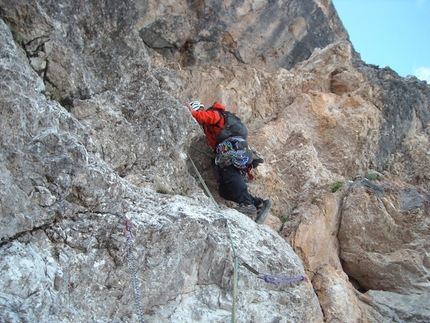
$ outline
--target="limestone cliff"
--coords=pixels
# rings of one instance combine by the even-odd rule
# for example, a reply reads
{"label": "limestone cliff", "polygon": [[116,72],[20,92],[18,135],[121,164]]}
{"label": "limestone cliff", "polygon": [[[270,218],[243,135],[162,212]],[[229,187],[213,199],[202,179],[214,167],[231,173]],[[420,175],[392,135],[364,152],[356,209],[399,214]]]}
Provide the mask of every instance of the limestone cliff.
{"label": "limestone cliff", "polygon": [[[231,322],[232,312],[237,322],[430,322],[430,237],[430,86],[414,77],[402,78],[389,68],[381,68],[361,62],[330,0],[236,1],[98,1],[0,0],[0,95],[1,119],[0,183],[1,259],[0,322],[138,322],[140,314],[134,294],[138,291],[145,322]],[[210,152],[200,129],[181,102],[198,99],[208,106],[217,100],[241,117],[250,128],[249,144],[263,156],[266,162],[253,171],[257,178],[249,184],[251,193],[274,200],[268,220],[261,226],[229,207],[233,204],[218,197],[212,161],[200,151]],[[234,290],[234,243],[238,256],[260,272],[286,276],[305,276],[310,280],[276,285],[265,282],[240,265],[238,285]],[[218,211],[199,182],[188,156],[193,160],[222,211]]]}

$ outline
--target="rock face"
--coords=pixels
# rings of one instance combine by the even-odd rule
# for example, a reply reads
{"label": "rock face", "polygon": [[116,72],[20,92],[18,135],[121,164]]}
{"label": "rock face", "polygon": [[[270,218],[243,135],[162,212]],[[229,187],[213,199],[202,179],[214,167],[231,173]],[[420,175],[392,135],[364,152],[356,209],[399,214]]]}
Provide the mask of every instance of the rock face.
{"label": "rock face", "polygon": [[173,4],[169,1],[162,1],[155,3],[141,5],[137,27],[141,38],[146,45],[160,53],[165,59],[183,66],[234,65],[248,64],[254,67],[275,70],[279,68],[291,68],[297,63],[309,57],[315,47],[323,48],[340,38],[346,38],[347,34],[337,15],[331,1],[221,1],[180,1]]}
{"label": "rock face", "polygon": [[428,209],[430,201],[429,195],[414,187],[401,183],[391,182],[378,185],[365,179],[357,185],[352,186],[344,202],[338,237],[340,246],[340,257],[343,262],[345,271],[351,276],[355,278],[365,290],[374,289],[403,293],[414,291],[418,293],[423,292],[429,289],[429,272],[425,266],[429,261],[427,249],[426,233],[429,227]]}
{"label": "rock face", "polygon": [[[0,0],[1,143],[0,164],[1,273],[0,322],[139,322],[134,293],[138,289],[145,322],[230,322],[233,312],[238,322],[430,322],[429,294],[430,148],[430,86],[412,77],[402,78],[389,68],[380,69],[360,61],[330,1],[157,1],[41,1],[33,2]],[[212,162],[203,152],[210,151],[198,125],[181,102],[198,99],[208,106],[217,100],[224,104],[250,127],[249,145],[263,156],[266,162],[253,171],[257,178],[249,184],[251,193],[274,200],[266,225],[256,225],[251,219],[229,208],[232,203],[219,198]],[[241,265],[235,290],[233,242],[239,256],[260,272],[286,276],[306,276],[312,283],[268,284]],[[193,160],[222,211],[217,210],[199,182],[188,157]],[[131,220],[132,241],[124,235],[125,219]]]}
{"label": "rock face", "polygon": [[[233,256],[226,224],[230,223],[232,235],[238,253],[263,272],[273,271],[277,274],[300,276],[304,274],[302,262],[288,245],[272,230],[265,226],[260,226],[235,211],[225,209],[219,214],[211,205],[210,200],[200,192],[190,174],[183,170],[182,183],[194,183],[186,188],[193,197],[157,193],[154,189],[139,188],[125,179],[101,158],[103,149],[101,142],[93,140],[85,125],[109,122],[109,116],[119,112],[109,108],[109,104],[100,109],[105,98],[101,95],[97,101],[80,102],[72,109],[77,115],[88,114],[82,123],[57,102],[45,98],[43,83],[27,62],[26,55],[15,45],[8,27],[1,22],[1,34],[3,45],[1,55],[2,74],[8,82],[3,82],[2,110],[1,235],[2,280],[1,315],[3,322],[77,322],[137,322],[132,282],[128,268],[136,266],[136,285],[141,291],[144,314],[147,322],[188,322],[192,321],[229,322],[232,310]],[[282,318],[304,321],[323,320],[318,301],[308,283],[285,284],[276,288],[243,271],[237,296],[237,320],[273,321]],[[132,220],[133,250],[128,249],[122,216]],[[159,158],[165,151],[186,169],[185,161],[166,146],[158,154]],[[155,145],[163,145],[164,137],[158,136]],[[286,302],[295,305],[294,311],[285,306]],[[105,144],[114,142],[99,135]],[[270,306],[263,310],[264,304],[270,301]],[[183,118],[191,118],[184,111]]]}

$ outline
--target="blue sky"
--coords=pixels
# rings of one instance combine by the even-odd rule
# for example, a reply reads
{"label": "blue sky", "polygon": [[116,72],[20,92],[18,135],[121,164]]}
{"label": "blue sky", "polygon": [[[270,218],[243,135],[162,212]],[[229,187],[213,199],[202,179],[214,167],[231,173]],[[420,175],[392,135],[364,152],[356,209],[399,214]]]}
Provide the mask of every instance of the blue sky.
{"label": "blue sky", "polygon": [[340,18],[348,32],[351,41],[356,51],[361,54],[362,60],[369,64],[377,65],[381,68],[388,66],[402,76],[413,75],[422,80],[426,80],[430,85],[430,0],[332,0]]}

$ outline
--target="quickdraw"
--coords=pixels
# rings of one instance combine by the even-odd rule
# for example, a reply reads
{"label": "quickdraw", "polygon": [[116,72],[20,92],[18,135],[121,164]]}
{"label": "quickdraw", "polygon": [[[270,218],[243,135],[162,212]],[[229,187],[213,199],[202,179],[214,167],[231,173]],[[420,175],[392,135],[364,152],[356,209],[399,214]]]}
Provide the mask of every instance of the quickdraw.
{"label": "quickdraw", "polygon": [[285,276],[280,276],[265,274],[256,277],[263,280],[267,283],[273,283],[277,288],[280,282],[281,283],[289,283],[298,281],[302,281],[309,282],[309,280],[304,276],[291,277]]}
{"label": "quickdraw", "polygon": [[304,276],[296,276],[292,277],[288,276],[281,276],[273,275],[262,273],[260,273],[255,269],[246,263],[246,261],[241,258],[237,256],[236,256],[239,262],[239,265],[244,267],[254,274],[258,276],[256,277],[263,280],[267,283],[270,283],[276,285],[274,286],[278,287],[280,283],[291,283],[303,280],[309,284],[309,280]]}
{"label": "quickdraw", "polygon": [[295,277],[285,276],[273,275],[259,272],[248,264],[247,265],[246,261],[239,257],[237,257],[238,260],[240,265],[244,267],[254,274],[258,276],[256,277],[263,280],[267,283],[272,283],[277,287],[278,287],[280,283],[289,283],[303,280],[307,282],[309,282],[307,278],[304,276],[293,276]]}
{"label": "quickdraw", "polygon": [[228,220],[226,218],[226,225],[232,248],[234,257],[234,268],[233,293],[233,297],[232,310],[231,323],[236,323],[236,318],[237,304],[236,306],[237,298],[237,289],[239,276],[238,275],[238,267],[243,266],[251,272],[257,276],[257,278],[262,279],[266,282],[275,284],[276,287],[278,287],[279,283],[283,283],[299,281],[304,280],[308,282],[307,278],[304,276],[293,277],[283,276],[279,276],[264,274],[259,273],[258,271],[246,263],[247,262],[238,256],[236,250],[231,233],[231,231]]}

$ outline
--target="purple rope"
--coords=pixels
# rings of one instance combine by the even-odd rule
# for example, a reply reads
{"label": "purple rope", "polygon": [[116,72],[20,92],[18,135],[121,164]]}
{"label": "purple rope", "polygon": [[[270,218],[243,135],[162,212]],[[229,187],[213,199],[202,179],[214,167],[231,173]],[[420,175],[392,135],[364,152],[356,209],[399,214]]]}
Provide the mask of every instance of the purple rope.
{"label": "purple rope", "polygon": [[277,288],[279,284],[280,283],[289,283],[298,281],[307,280],[305,276],[290,277],[286,276],[281,276],[269,275],[265,274],[261,276],[256,277],[263,280],[268,283],[273,283]]}

